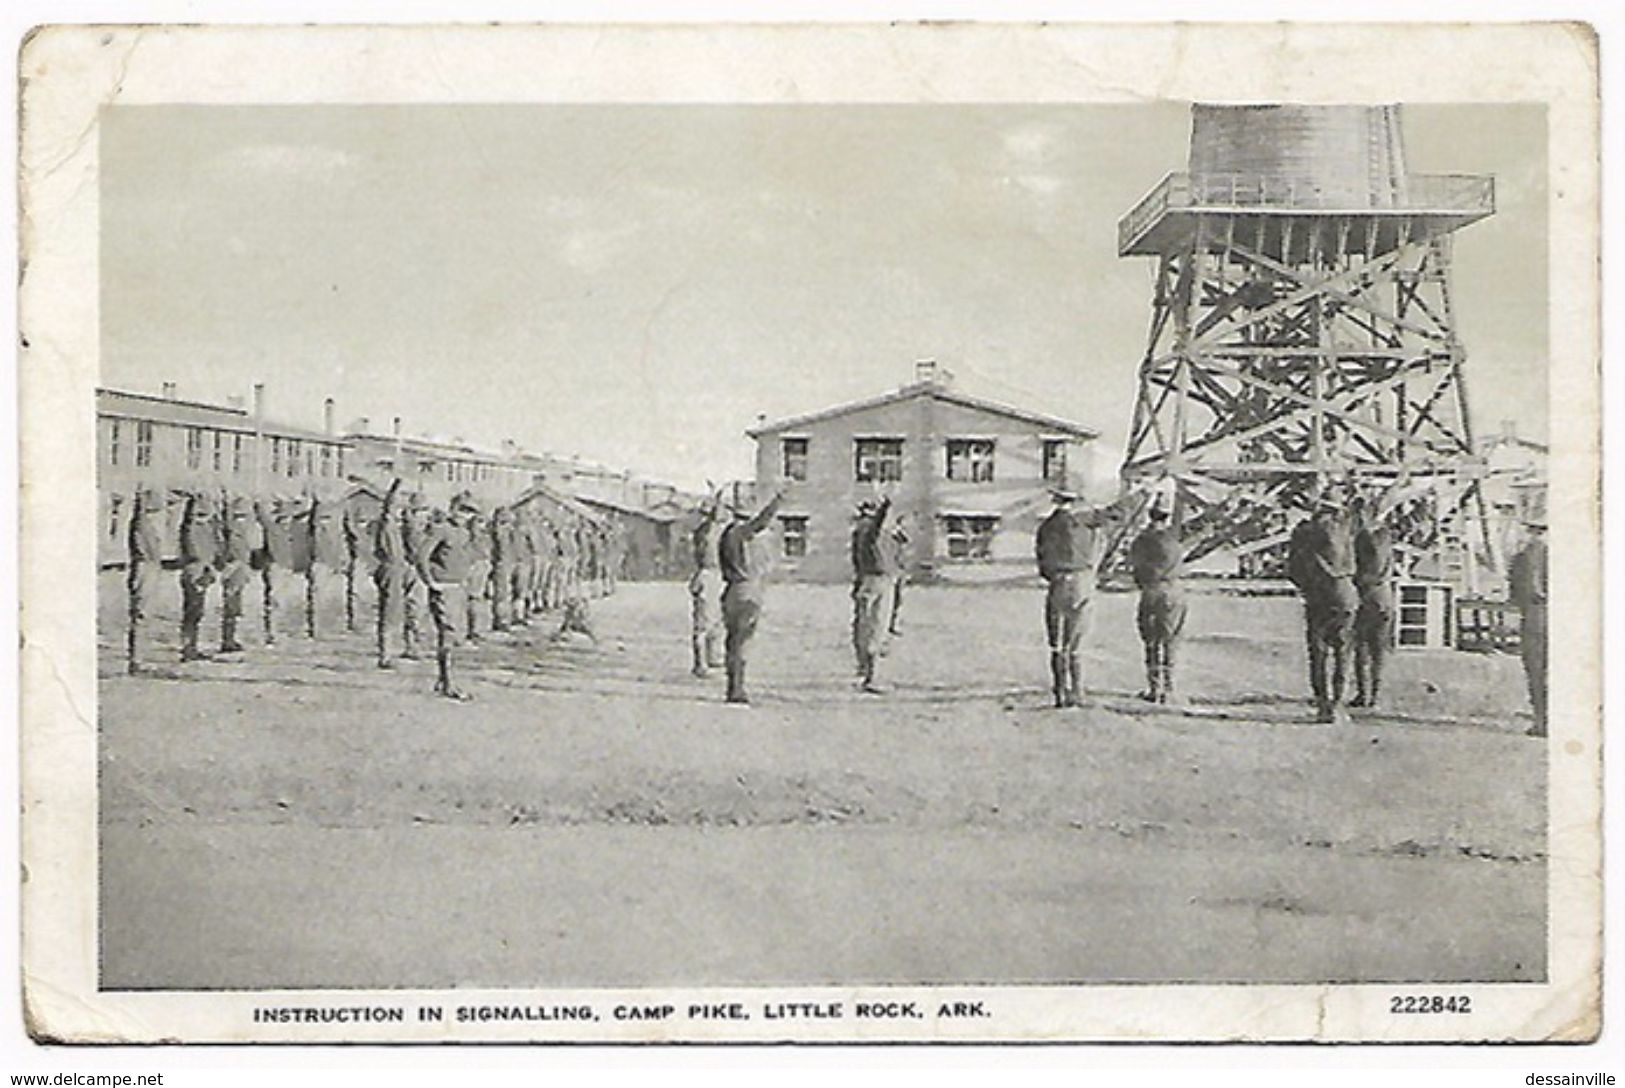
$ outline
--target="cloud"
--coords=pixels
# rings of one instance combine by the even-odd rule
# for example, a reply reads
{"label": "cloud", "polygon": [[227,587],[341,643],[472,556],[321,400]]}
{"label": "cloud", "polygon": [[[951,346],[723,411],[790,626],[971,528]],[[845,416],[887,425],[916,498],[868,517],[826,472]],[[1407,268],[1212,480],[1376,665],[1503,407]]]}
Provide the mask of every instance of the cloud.
{"label": "cloud", "polygon": [[252,145],[238,148],[226,153],[219,164],[229,173],[250,173],[289,178],[331,178],[354,166],[358,160],[354,154],[343,150],[324,146],[274,143]]}

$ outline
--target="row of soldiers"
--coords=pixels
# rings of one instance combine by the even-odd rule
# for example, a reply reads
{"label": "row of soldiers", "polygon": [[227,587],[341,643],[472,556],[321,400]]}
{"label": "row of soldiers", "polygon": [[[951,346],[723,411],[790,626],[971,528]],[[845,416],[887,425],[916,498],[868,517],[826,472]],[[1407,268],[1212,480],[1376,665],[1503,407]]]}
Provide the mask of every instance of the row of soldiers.
{"label": "row of soldiers", "polygon": [[[1385,661],[1393,646],[1396,519],[1409,508],[1392,494],[1339,494],[1328,487],[1317,496],[1310,515],[1294,528],[1288,544],[1288,575],[1303,599],[1310,686],[1318,722],[1336,722],[1343,704],[1352,665],[1355,694],[1347,706],[1375,708],[1380,700]],[[1082,507],[1075,492],[1055,491],[1056,510],[1039,526],[1036,549],[1040,573],[1047,582],[1046,623],[1055,705],[1077,706],[1081,689],[1079,655],[1104,542],[1110,527],[1144,502],[1139,490],[1132,489],[1112,505]],[[1185,626],[1187,606],[1181,583],[1183,548],[1164,505],[1151,506],[1147,524],[1129,546],[1129,562],[1139,595],[1135,621],[1143,648],[1147,685],[1140,698],[1160,704],[1174,700],[1176,651]],[[1547,609],[1545,523],[1540,519],[1529,524],[1530,540],[1509,568],[1511,596],[1521,613],[1521,650],[1535,719],[1530,735],[1547,734]]]}
{"label": "row of soldiers", "polygon": [[220,654],[239,653],[245,588],[259,578],[264,643],[275,642],[276,571],[301,575],[304,583],[304,627],[307,637],[318,637],[318,585],[331,575],[343,577],[346,630],[359,631],[361,586],[369,580],[375,586],[377,664],[390,669],[398,643],[401,657],[418,658],[425,609],[434,623],[439,671],[435,690],[454,698],[464,697],[450,679],[450,648],[458,642],[480,640],[482,612],[491,631],[524,626],[541,613],[565,610],[567,626],[585,628],[584,599],[615,589],[618,533],[566,509],[551,516],[527,496],[488,514],[469,493],[458,494],[445,508],[432,507],[420,492],[403,493],[398,479],[382,499],[339,501],[312,496],[259,499],[202,491],[161,493],[150,487],[138,490],[129,524],[127,663],[130,673],[142,671],[152,594],[163,564],[165,529],[173,505],[180,505],[179,535],[182,660],[202,660],[201,631],[212,586],[221,585]]}
{"label": "row of soldiers", "polygon": [[[1081,655],[1105,548],[1124,520],[1148,506],[1147,523],[1128,546],[1128,561],[1138,593],[1136,626],[1143,648],[1146,685],[1139,698],[1162,705],[1175,701],[1175,664],[1189,609],[1182,584],[1184,549],[1166,506],[1139,483],[1108,505],[1087,505],[1074,490],[1053,490],[1054,508],[1038,527],[1034,546],[1039,572],[1047,585],[1044,614],[1052,692],[1056,707],[1080,706],[1083,685]],[[1381,696],[1384,667],[1393,644],[1396,522],[1408,508],[1402,494],[1339,494],[1328,487],[1317,496],[1310,515],[1293,529],[1288,548],[1288,575],[1303,599],[1310,686],[1318,721],[1329,723],[1338,719],[1352,670],[1355,693],[1347,706],[1376,708]],[[734,504],[729,525],[721,524],[725,505],[718,495],[704,512],[694,539],[697,572],[691,582],[693,672],[701,678],[720,663],[727,668],[727,702],[748,703],[744,681],[748,645],[759,621],[763,595],[762,563],[752,557],[751,541],[769,524],[784,496],[782,491],[756,513]],[[852,644],[863,691],[880,692],[876,669],[897,629],[908,536],[888,497],[859,504],[852,534]],[[1522,617],[1522,654],[1534,712],[1533,736],[1546,733],[1546,558],[1544,521],[1530,523],[1531,541],[1511,563],[1511,591]]]}

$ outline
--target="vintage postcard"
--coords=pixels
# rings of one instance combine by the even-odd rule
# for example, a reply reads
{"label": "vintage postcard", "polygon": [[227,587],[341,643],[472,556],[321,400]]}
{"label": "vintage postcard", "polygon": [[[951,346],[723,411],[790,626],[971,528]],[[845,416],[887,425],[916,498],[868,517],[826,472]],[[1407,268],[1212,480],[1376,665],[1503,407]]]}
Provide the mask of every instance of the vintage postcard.
{"label": "vintage postcard", "polygon": [[1593,1041],[1602,1018],[1598,51],[1584,25],[1173,25],[43,27],[22,46],[21,279],[23,990],[33,1036],[68,1042]]}

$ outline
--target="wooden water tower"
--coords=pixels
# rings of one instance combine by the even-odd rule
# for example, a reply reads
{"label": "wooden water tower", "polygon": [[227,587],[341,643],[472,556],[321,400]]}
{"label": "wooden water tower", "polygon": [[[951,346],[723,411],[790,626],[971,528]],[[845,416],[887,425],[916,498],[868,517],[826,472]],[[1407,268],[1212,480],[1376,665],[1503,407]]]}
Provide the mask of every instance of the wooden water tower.
{"label": "wooden water tower", "polygon": [[1450,280],[1452,234],[1494,212],[1493,177],[1413,174],[1406,169],[1398,106],[1193,105],[1189,171],[1167,175],[1119,224],[1119,254],[1157,259],[1152,315],[1123,466],[1125,479],[1172,477],[1177,483],[1174,515],[1194,559],[1227,548],[1247,574],[1277,574],[1294,516],[1325,483],[1381,487],[1403,479],[1418,495],[1399,517],[1401,561],[1409,572],[1454,579],[1488,543],[1473,539],[1484,524],[1464,374],[1465,353],[1457,334]]}

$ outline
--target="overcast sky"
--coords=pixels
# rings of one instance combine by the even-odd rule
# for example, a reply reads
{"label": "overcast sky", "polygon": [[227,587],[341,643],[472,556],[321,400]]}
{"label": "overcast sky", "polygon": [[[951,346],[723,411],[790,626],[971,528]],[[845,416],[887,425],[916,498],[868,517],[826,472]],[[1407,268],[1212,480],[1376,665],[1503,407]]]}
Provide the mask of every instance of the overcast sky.
{"label": "overcast sky", "polygon": [[[150,392],[174,380],[185,397],[220,401],[265,380],[274,418],[316,426],[324,395],[337,397],[341,425],[365,414],[379,430],[397,413],[408,431],[575,454],[687,485],[751,474],[751,445],[742,432],[757,419],[805,412],[903,385],[917,357],[937,357],[967,391],[1076,420],[1121,445],[1150,312],[1151,260],[1116,257],[1116,220],[1167,172],[1184,168],[1190,129],[1187,105],[1100,106],[798,106],[114,107],[102,114],[102,384]],[[1545,130],[1542,107],[1406,107],[1409,168],[1497,175],[1499,213],[1458,236],[1456,300],[1479,432],[1515,418],[1526,435],[1546,436]]]}

